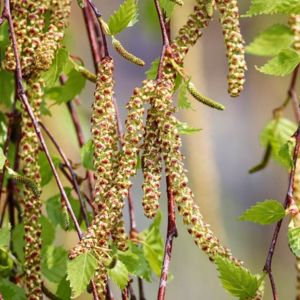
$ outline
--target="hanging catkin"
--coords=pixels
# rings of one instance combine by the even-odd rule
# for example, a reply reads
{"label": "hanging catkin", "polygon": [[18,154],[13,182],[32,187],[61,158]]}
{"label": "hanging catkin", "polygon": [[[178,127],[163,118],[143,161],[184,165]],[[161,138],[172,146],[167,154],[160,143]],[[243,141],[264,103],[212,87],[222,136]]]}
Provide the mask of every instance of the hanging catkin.
{"label": "hanging catkin", "polygon": [[288,23],[290,27],[293,32],[294,36],[294,41],[293,46],[295,50],[300,51],[300,15],[292,14],[289,18]]}
{"label": "hanging catkin", "polygon": [[222,26],[225,43],[226,47],[228,63],[229,70],[227,79],[228,81],[228,92],[232,97],[236,97],[240,94],[243,89],[244,84],[245,80],[245,72],[247,68],[245,60],[245,52],[244,45],[245,43],[243,39],[240,31],[239,18],[239,12],[237,2],[237,0],[216,0],[216,4],[220,14],[220,21]]}

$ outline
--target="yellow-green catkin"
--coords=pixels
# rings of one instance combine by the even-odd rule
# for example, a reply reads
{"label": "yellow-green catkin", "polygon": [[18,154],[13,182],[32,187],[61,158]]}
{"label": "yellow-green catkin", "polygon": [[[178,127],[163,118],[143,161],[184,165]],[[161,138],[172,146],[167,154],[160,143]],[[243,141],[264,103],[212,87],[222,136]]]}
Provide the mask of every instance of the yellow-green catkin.
{"label": "yellow-green catkin", "polygon": [[294,36],[294,41],[293,46],[295,50],[300,51],[300,15],[292,14],[289,18],[288,23],[290,27],[293,32]]}
{"label": "yellow-green catkin", "polygon": [[228,92],[232,97],[236,97],[240,94],[243,89],[244,84],[245,80],[245,72],[247,68],[245,60],[245,56],[244,41],[240,31],[239,16],[239,11],[238,7],[237,0],[216,0],[216,5],[220,14],[220,21],[222,26],[223,32],[226,48],[226,54],[228,61],[228,65],[229,69],[228,74]]}
{"label": "yellow-green catkin", "polygon": [[[42,282],[40,265],[41,263],[41,225],[40,221],[42,202],[39,196],[40,193],[35,193],[29,185],[24,185],[24,192],[23,202],[24,208],[24,232],[25,246],[24,250],[25,260],[24,266],[25,274],[25,282],[28,299],[33,300],[38,300],[42,299],[42,291],[41,286]],[[37,137],[31,120],[27,112],[23,110],[22,115],[22,132],[20,146],[20,157],[23,168],[23,172],[26,177],[35,182],[37,189],[40,189],[41,178],[40,175],[40,168],[38,163],[39,153],[39,142]],[[27,82],[27,94],[30,104],[38,121],[40,118],[40,109],[43,93],[43,81],[34,79]]]}
{"label": "yellow-green catkin", "polygon": [[159,199],[161,194],[160,189],[160,184],[162,168],[161,156],[158,144],[158,136],[159,134],[157,126],[156,121],[153,115],[152,109],[148,109],[147,118],[145,129],[143,149],[142,160],[142,168],[144,179],[143,186],[142,184],[143,192],[143,199],[142,203],[144,211],[145,216],[151,219],[155,217],[157,213],[159,206]]}

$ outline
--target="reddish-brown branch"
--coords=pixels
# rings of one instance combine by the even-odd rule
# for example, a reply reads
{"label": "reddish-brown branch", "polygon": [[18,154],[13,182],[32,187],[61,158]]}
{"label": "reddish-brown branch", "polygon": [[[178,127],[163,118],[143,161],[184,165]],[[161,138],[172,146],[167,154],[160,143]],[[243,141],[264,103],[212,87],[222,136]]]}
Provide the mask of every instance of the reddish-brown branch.
{"label": "reddish-brown branch", "polygon": [[[273,294],[273,298],[274,300],[278,300],[278,296],[275,283],[272,272],[272,261],[279,234],[282,224],[282,220],[280,220],[276,225],[275,229],[269,249],[264,268],[264,270],[269,276]],[[284,208],[286,208],[292,203],[293,195],[293,189],[295,173],[296,166],[298,158],[299,151],[300,145],[300,126],[298,126],[298,128],[295,134],[296,142],[293,157],[294,164],[290,172],[288,189],[284,204]]]}
{"label": "reddish-brown branch", "polygon": [[297,123],[300,123],[300,114],[299,103],[295,87],[299,71],[300,64],[295,69],[293,73],[291,83],[290,88],[288,92],[289,96],[290,97],[292,101],[293,109]]}
{"label": "reddish-brown branch", "polygon": [[88,225],[89,227],[89,222],[84,202],[77,179],[77,176],[72,167],[66,155],[54,137],[43,123],[39,122],[40,125],[50,139],[53,144],[56,148],[64,162],[67,168],[71,175],[72,182],[79,199],[81,211],[83,217],[87,227]]}

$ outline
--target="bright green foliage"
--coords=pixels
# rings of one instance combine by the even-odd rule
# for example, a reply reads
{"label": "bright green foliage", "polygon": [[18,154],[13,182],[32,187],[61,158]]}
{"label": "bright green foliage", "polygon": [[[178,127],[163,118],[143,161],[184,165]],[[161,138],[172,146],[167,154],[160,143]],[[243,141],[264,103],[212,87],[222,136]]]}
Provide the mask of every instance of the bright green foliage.
{"label": "bright green foliage", "polygon": [[6,158],[3,152],[3,150],[4,149],[0,148],[0,170],[2,170],[5,164],[6,160]]}
{"label": "bright green foliage", "polygon": [[61,247],[55,247],[51,245],[45,249],[43,250],[42,255],[42,267],[41,265],[43,275],[49,280],[52,282],[57,283],[61,282],[62,279],[66,276],[67,256],[67,251]]}
{"label": "bright green foliage", "polygon": [[48,218],[43,215],[42,215],[40,220],[42,227],[41,237],[42,241],[42,247],[45,247],[52,244],[55,238],[55,228]]}
{"label": "bright green foliage", "polygon": [[86,169],[92,170],[94,169],[93,160],[94,150],[94,146],[92,141],[91,139],[87,141],[81,149],[80,152],[81,156],[81,160],[83,165]]}
{"label": "bright green foliage", "polygon": [[[58,194],[46,200],[46,209],[48,217],[51,220],[52,224],[59,225],[63,229],[65,229],[65,219],[64,214],[62,210],[61,200],[61,196],[62,195]],[[80,211],[80,206],[79,201],[73,198],[71,194],[71,189],[68,187],[66,187],[65,190],[75,215],[77,219],[79,219]],[[68,229],[75,229],[73,222],[70,222],[70,228]]]}
{"label": "bright green foliage", "polygon": [[153,222],[148,229],[144,230],[140,235],[142,240],[144,255],[154,273],[158,276],[160,276],[163,256],[163,240],[160,231],[160,226],[162,217],[161,212],[158,212]]}
{"label": "bright green foliage", "polygon": [[282,204],[276,200],[265,200],[265,201],[257,203],[244,212],[239,218],[240,221],[248,221],[260,224],[262,225],[271,224],[280,220],[286,215],[285,210]]}
{"label": "bright green foliage", "polygon": [[184,122],[179,122],[178,120],[177,127],[177,128],[179,132],[179,134],[185,135],[189,135],[197,133],[202,130],[197,128],[192,127],[186,123]]}
{"label": "bright green foliage", "polygon": [[187,87],[185,83],[182,83],[179,88],[178,93],[178,101],[177,108],[180,109],[190,109],[192,108],[191,103],[188,98],[188,96]]}
{"label": "bright green foliage", "polygon": [[11,299],[18,300],[26,300],[27,298],[23,289],[9,281],[5,279],[1,279],[0,282],[0,292],[3,298],[3,300],[13,300]]}
{"label": "bright green foliage", "polygon": [[216,262],[217,268],[219,272],[219,276],[223,286],[230,294],[237,297],[241,300],[245,300],[252,299],[255,295],[260,285],[260,280],[255,275],[251,274],[249,270],[243,267],[236,266],[233,262],[228,259],[221,257],[217,257]]}
{"label": "bright green foliage", "polygon": [[47,86],[54,86],[57,82],[65,67],[68,61],[69,55],[69,54],[66,49],[62,48],[60,48],[57,52],[54,60],[49,70],[44,73],[43,76],[44,80],[47,82]]}
{"label": "bright green foliage", "polygon": [[115,35],[119,33],[129,26],[133,26],[137,21],[138,14],[138,10],[136,2],[136,0],[125,0],[109,19],[108,21],[109,31],[110,35]]}
{"label": "bright green foliage", "polygon": [[289,246],[291,250],[295,256],[300,257],[300,227],[294,227],[296,228],[290,227],[288,229],[288,240]]}
{"label": "bright green foliage", "polygon": [[65,276],[60,282],[57,287],[56,295],[61,299],[70,299],[72,291],[71,290],[69,281],[67,280],[67,276]]}
{"label": "bright green foliage", "polygon": [[257,15],[266,14],[274,14],[278,13],[287,14],[299,14],[300,12],[300,4],[298,0],[252,0],[251,5],[249,9],[246,14],[248,17]]}
{"label": "bright green foliage", "polygon": [[1,229],[0,230],[0,247],[9,247],[10,237],[10,233],[11,227],[8,225],[4,226],[3,225]]}
{"label": "bright green foliage", "polygon": [[157,76],[158,69],[160,61],[160,58],[156,58],[153,62],[152,60],[151,66],[145,73],[147,79],[150,80],[155,80]]}
{"label": "bright green foliage", "polygon": [[108,274],[111,279],[122,289],[123,289],[126,287],[129,280],[129,274],[127,269],[124,263],[119,260],[117,260],[117,262],[115,266],[112,269],[108,269]]}
{"label": "bright green foliage", "polygon": [[285,76],[291,73],[296,67],[300,62],[300,54],[296,51],[292,49],[284,49],[276,56],[269,61],[264,65],[261,67],[259,67],[256,69],[265,74],[277,76]]}
{"label": "bright green foliage", "polygon": [[97,260],[91,252],[87,252],[80,255],[72,260],[68,261],[67,266],[67,279],[69,280],[72,291],[72,297],[76,297],[85,291],[87,286],[92,278],[97,268],[98,264]]}
{"label": "bright green foliage", "polygon": [[145,257],[144,254],[143,249],[139,247],[131,242],[129,242],[129,248],[128,250],[124,252],[122,251],[118,251],[118,258],[126,267],[129,272],[130,273],[148,281],[151,281],[151,269],[148,262]]}
{"label": "bright green foliage", "polygon": [[11,107],[14,100],[15,94],[15,84],[14,75],[10,72],[5,71],[0,69],[0,80],[1,84],[0,93],[0,104],[4,104],[7,108],[10,108]]}
{"label": "bright green foliage", "polygon": [[293,167],[294,163],[293,159],[293,155],[295,146],[295,141],[288,140],[285,144],[284,143],[281,147],[278,153],[279,156],[281,161],[282,165],[289,169],[289,168]]}
{"label": "bright green foliage", "polygon": [[261,133],[260,137],[261,143],[265,148],[269,144],[271,145],[271,149],[272,157],[278,162],[284,166],[286,166],[286,162],[283,162],[282,154],[281,150],[284,145],[290,138],[294,133],[296,131],[297,125],[293,122],[285,118],[278,118],[278,119],[270,121]]}
{"label": "bright green foliage", "polygon": [[[48,184],[51,180],[53,176],[53,173],[47,158],[44,152],[40,152],[39,155],[39,160],[41,179],[42,177],[41,185],[44,186]],[[58,167],[61,162],[60,158],[56,157],[52,157],[53,162],[56,168]]]}
{"label": "bright green foliage", "polygon": [[278,54],[282,50],[291,46],[293,42],[293,34],[290,28],[282,24],[274,24],[266,29],[257,36],[252,43],[249,44],[246,48],[246,52],[250,54],[261,56],[273,56]]}
{"label": "bright green foliage", "polygon": [[11,255],[7,247],[0,247],[0,277],[8,277],[10,274],[13,268],[13,260]]}
{"label": "bright green foliage", "polygon": [[171,16],[173,12],[175,6],[175,2],[173,2],[170,0],[159,0],[159,2],[160,6],[165,14],[165,15],[168,20]]}

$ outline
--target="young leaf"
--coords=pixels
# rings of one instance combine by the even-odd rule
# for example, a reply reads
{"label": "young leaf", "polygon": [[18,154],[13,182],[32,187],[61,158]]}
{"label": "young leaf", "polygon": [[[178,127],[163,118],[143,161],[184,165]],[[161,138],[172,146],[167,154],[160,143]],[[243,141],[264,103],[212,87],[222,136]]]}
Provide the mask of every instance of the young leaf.
{"label": "young leaf", "polygon": [[3,152],[3,150],[0,146],[0,173],[1,173],[6,161],[6,157]]}
{"label": "young leaf", "polygon": [[120,289],[124,289],[126,287],[129,280],[129,274],[127,269],[125,265],[119,260],[118,259],[116,264],[113,269],[108,269],[108,274],[111,279],[118,285]]}
{"label": "young leaf", "polygon": [[111,35],[115,35],[119,33],[129,26],[133,26],[137,21],[138,12],[136,2],[136,0],[125,0],[109,19],[108,22],[109,32]]}
{"label": "young leaf", "polygon": [[15,97],[15,85],[14,74],[11,72],[6,71],[4,70],[0,70],[0,80],[1,84],[0,93],[0,104],[2,104],[6,106],[7,108],[11,108],[13,102]]}
{"label": "young leaf", "polygon": [[124,252],[122,251],[118,251],[118,258],[126,267],[129,272],[130,273],[148,281],[151,281],[151,269],[144,255],[144,253],[142,249],[136,245],[132,243],[129,243],[129,248],[128,250]]}
{"label": "young leaf", "polygon": [[249,44],[246,48],[246,52],[253,55],[264,56],[273,56],[278,54],[282,50],[291,46],[294,40],[293,32],[288,26],[281,24],[275,24],[266,29],[257,36],[253,42]]}
{"label": "young leaf", "polygon": [[81,93],[81,92],[85,86],[86,80],[82,75],[82,74],[74,69],[73,69],[67,74],[68,78],[64,85],[57,86],[50,88],[46,90],[45,94],[47,98],[52,100],[59,104],[67,102],[71,100]]}
{"label": "young leaf", "polygon": [[67,276],[65,276],[60,282],[57,287],[56,295],[61,299],[65,299],[67,300],[71,299],[71,295],[72,291],[71,290],[69,281],[67,280]]}
{"label": "young leaf", "polygon": [[42,228],[41,236],[42,242],[42,246],[45,247],[52,244],[55,238],[55,229],[54,225],[50,222],[50,220],[43,215],[42,215],[40,219],[41,224]]}
{"label": "young leaf", "polygon": [[47,81],[47,87],[51,87],[55,85],[57,82],[67,62],[68,62],[69,54],[67,50],[63,48],[59,48],[57,52],[54,60],[49,70],[47,71],[42,75],[46,83]]}
{"label": "young leaf", "polygon": [[81,160],[83,164],[83,166],[87,169],[92,170],[94,169],[93,162],[94,147],[93,142],[90,138],[81,149],[80,152],[81,156]]}
{"label": "young leaf", "polygon": [[10,225],[5,225],[7,226],[2,226],[2,228],[0,230],[0,247],[9,247],[10,239],[10,232],[11,228]]}
{"label": "young leaf", "polygon": [[231,261],[229,259],[218,256],[215,261],[219,272],[219,277],[225,290],[226,290],[232,295],[240,298],[240,300],[253,299],[257,291],[260,286],[260,280],[255,275],[251,274],[249,270],[243,267],[238,267]]}
{"label": "young leaf", "polygon": [[13,229],[12,234],[13,248],[13,252],[16,253],[17,256],[19,261],[22,263],[24,262],[24,248],[25,244],[24,239],[24,225],[22,224],[17,224]]}
{"label": "young leaf", "polygon": [[179,134],[186,135],[190,135],[198,132],[202,130],[200,129],[189,126],[187,123],[183,122],[179,122],[178,120],[177,127]]}
{"label": "young leaf", "polygon": [[288,14],[300,14],[300,2],[296,0],[282,0],[280,1],[278,0],[278,3],[276,7],[276,11],[277,13]]}
{"label": "young leaf", "polygon": [[289,225],[288,232],[288,243],[291,250],[296,257],[300,257],[300,227],[296,227],[292,226],[291,228]]}
{"label": "young leaf", "polygon": [[173,2],[170,0],[159,0],[159,2],[160,6],[165,14],[165,15],[168,20],[171,16],[173,12],[175,6],[175,2]]}
{"label": "young leaf", "polygon": [[178,101],[177,108],[180,109],[190,109],[192,108],[191,103],[188,98],[187,87],[185,83],[182,83],[179,88],[178,95]]}
{"label": "young leaf", "polygon": [[55,247],[51,245],[43,250],[42,253],[42,262],[41,266],[42,272],[45,277],[52,282],[57,283],[59,283],[66,275],[66,268],[68,256],[67,255],[67,251],[61,247]]}
{"label": "young leaf", "polygon": [[77,297],[85,291],[87,286],[94,275],[98,265],[97,260],[89,251],[80,255],[72,260],[68,261],[67,266],[67,280],[69,280],[72,291],[72,296]]}
{"label": "young leaf", "polygon": [[145,73],[147,79],[150,80],[155,80],[157,76],[158,68],[159,66],[160,58],[156,58],[153,62],[152,60],[151,66]]}
{"label": "young leaf", "polygon": [[14,284],[6,279],[3,279],[3,277],[0,281],[0,294],[2,295],[3,299],[4,300],[13,300],[11,299],[18,300],[26,300],[27,298],[25,295],[24,289],[23,289],[15,284]]}
{"label": "young leaf", "polygon": [[9,277],[13,268],[14,262],[10,253],[7,247],[0,247],[0,277]]}
{"label": "young leaf", "polygon": [[285,216],[285,210],[282,204],[276,200],[264,200],[266,201],[256,203],[255,205],[251,207],[242,214],[239,218],[240,221],[248,221],[260,224],[262,225],[271,224],[280,220]]}
{"label": "young leaf", "polygon": [[289,169],[290,168],[292,167],[294,163],[293,158],[293,154],[295,145],[295,141],[288,140],[285,144],[283,144],[279,150],[278,154],[281,161],[282,165]]}
{"label": "young leaf", "polygon": [[289,120],[284,118],[280,118],[275,120],[270,121],[262,131],[260,135],[261,144],[266,147],[269,145],[271,146],[271,152],[272,156],[276,161],[285,166],[284,162],[282,160],[282,152],[280,155],[279,153],[285,143],[287,143],[290,138],[294,133],[296,131],[297,125]]}
{"label": "young leaf", "polygon": [[291,73],[296,67],[300,62],[300,54],[296,51],[292,49],[287,48],[287,49],[282,50],[278,55],[273,58],[264,65],[261,67],[256,67],[258,68],[256,69],[265,74],[277,76],[285,76]]}
{"label": "young leaf", "polygon": [[144,255],[154,273],[158,276],[160,276],[163,256],[163,240],[160,231],[161,218],[162,218],[161,212],[159,211],[156,216],[153,222],[148,229],[143,231],[140,236],[143,241],[143,249]]}
{"label": "young leaf", "polygon": [[[40,152],[39,154],[39,158],[40,172],[42,178],[41,185],[42,186],[44,186],[48,184],[51,180],[53,176],[53,173],[50,166],[47,158],[44,152]],[[61,162],[60,158],[56,157],[52,157],[53,162],[56,168],[58,167]]]}

